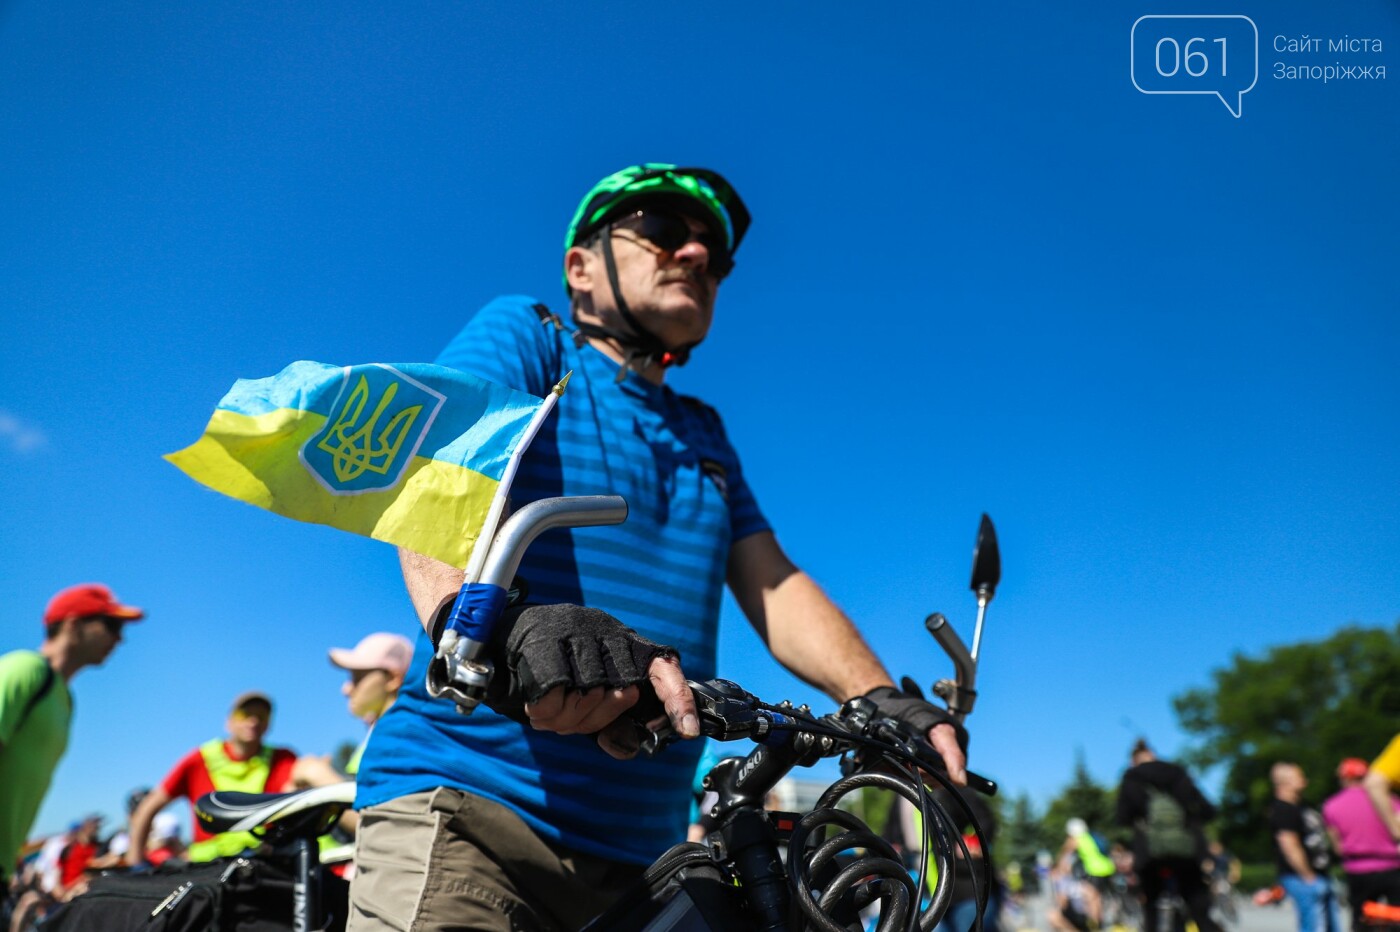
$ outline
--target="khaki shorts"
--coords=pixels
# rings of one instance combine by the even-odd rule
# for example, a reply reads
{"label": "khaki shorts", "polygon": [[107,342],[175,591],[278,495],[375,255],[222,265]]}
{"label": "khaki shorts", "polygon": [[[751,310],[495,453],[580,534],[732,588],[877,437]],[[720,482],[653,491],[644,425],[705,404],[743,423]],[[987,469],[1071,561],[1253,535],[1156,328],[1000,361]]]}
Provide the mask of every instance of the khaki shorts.
{"label": "khaki shorts", "polygon": [[568,932],[579,928],[618,898],[644,871],[643,867],[617,863],[544,842],[513,812],[499,804],[459,790],[442,788],[405,796],[362,810],[356,845],[356,873],[350,888],[351,907],[347,932],[435,932],[439,930],[485,930],[489,932]]}

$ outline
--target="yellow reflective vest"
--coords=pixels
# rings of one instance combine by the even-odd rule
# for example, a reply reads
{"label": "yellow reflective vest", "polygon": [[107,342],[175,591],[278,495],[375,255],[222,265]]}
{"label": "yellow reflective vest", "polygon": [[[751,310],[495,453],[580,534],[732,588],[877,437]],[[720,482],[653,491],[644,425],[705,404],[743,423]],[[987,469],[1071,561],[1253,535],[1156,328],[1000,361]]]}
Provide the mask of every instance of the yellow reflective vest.
{"label": "yellow reflective vest", "polygon": [[1076,851],[1087,874],[1092,877],[1111,877],[1117,872],[1114,863],[1099,848],[1092,834],[1087,831],[1076,838]]}
{"label": "yellow reflective vest", "polygon": [[[275,748],[265,747],[256,755],[245,760],[234,760],[226,754],[224,738],[215,738],[201,745],[199,750],[213,786],[217,791],[255,793],[265,792]],[[256,848],[261,842],[249,832],[226,832],[201,841],[196,841],[189,846],[186,857],[190,862],[205,862],[221,857],[236,855],[249,848]]]}

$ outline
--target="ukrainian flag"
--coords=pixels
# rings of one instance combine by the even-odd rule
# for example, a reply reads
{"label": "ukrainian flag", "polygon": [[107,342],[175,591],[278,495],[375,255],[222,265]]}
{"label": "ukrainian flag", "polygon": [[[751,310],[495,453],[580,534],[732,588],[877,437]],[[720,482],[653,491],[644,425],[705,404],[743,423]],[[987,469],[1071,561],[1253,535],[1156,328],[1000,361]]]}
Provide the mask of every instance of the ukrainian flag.
{"label": "ukrainian flag", "polygon": [[567,377],[543,400],[449,368],[424,364],[371,364],[341,367],[301,360],[271,378],[238,381],[219,404],[199,441],[165,458],[195,480],[223,494],[297,520],[327,525],[392,543],[470,571],[479,570],[485,548],[471,561],[475,542],[494,533],[518,459],[562,390]]}

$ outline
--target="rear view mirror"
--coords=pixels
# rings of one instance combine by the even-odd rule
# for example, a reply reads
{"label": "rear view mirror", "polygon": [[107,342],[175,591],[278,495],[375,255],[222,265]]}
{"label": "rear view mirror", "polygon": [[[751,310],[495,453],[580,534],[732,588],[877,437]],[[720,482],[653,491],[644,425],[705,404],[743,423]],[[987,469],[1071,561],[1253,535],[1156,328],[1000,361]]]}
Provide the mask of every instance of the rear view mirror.
{"label": "rear view mirror", "polygon": [[974,547],[972,573],[970,587],[973,592],[977,594],[979,604],[984,606],[992,600],[1001,575],[1001,564],[996,533],[992,522],[988,515],[983,513]]}

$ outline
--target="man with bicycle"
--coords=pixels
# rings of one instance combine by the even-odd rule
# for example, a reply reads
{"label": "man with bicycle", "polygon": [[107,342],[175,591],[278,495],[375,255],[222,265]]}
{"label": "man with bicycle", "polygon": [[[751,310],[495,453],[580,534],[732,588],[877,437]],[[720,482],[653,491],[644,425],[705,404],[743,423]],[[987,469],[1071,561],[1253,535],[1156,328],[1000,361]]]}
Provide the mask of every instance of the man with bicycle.
{"label": "man with bicycle", "polygon": [[1184,768],[1175,763],[1159,760],[1145,741],[1139,739],[1131,751],[1131,765],[1122,777],[1117,798],[1116,819],[1121,825],[1134,828],[1134,866],[1144,898],[1144,932],[1158,932],[1160,925],[1159,906],[1174,890],[1201,932],[1221,932],[1210,914],[1212,894],[1201,870],[1206,853],[1203,825],[1215,816],[1215,808],[1204,796]]}
{"label": "man with bicycle", "polygon": [[496,673],[488,708],[464,719],[449,702],[429,699],[423,683],[444,613],[461,585],[462,572],[402,551],[405,582],[425,629],[398,702],[381,720],[361,766],[358,805],[362,813],[350,922],[351,931],[447,928],[552,930],[576,928],[612,902],[666,848],[685,837],[690,785],[701,743],[682,741],[651,759],[636,759],[639,722],[668,722],[684,738],[700,734],[696,709],[685,680],[713,677],[720,598],[725,582],[777,660],[838,701],[863,694],[929,738],[957,783],[965,780],[962,736],[944,712],[899,692],[849,620],[785,555],[760,511],[715,411],[666,387],[667,368],[684,363],[710,330],[717,290],[749,225],[749,211],[718,173],[653,163],[635,166],[605,178],[582,200],[566,237],[563,269],[573,328],[528,297],[500,297],[475,316],[437,361],[541,397],[570,371],[574,373],[557,411],[528,451],[511,491],[514,506],[556,495],[619,494],[629,501],[629,520],[619,528],[547,532],[520,565],[529,607],[509,608],[497,640]]}

